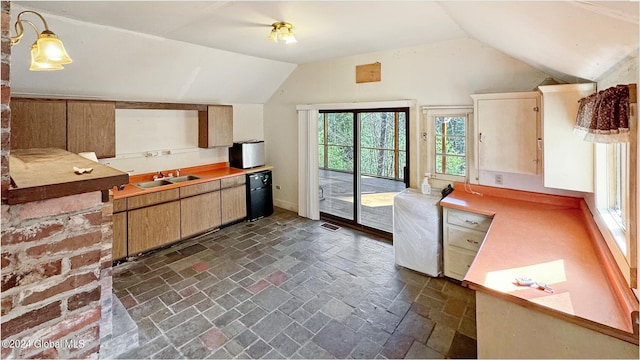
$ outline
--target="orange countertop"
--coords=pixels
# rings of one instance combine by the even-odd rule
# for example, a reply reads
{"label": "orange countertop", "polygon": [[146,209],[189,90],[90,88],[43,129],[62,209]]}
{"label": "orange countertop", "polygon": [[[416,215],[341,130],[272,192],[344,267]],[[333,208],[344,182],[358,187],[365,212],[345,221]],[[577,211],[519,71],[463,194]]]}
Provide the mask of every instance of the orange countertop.
{"label": "orange countertop", "polygon": [[[604,241],[595,227],[590,224],[593,220],[583,199],[535,193],[460,183],[456,183],[455,191],[441,201],[442,206],[493,216],[493,220],[482,245],[463,281],[472,289],[488,293],[524,306],[546,312],[574,323],[638,345],[637,327],[635,335],[632,316],[637,316],[638,304],[627,285],[620,285],[620,277],[615,276],[616,267],[606,263],[608,259],[599,243]],[[550,293],[536,289],[515,285],[515,277],[531,277],[536,281],[545,283],[556,292]]]}
{"label": "orange countertop", "polygon": [[[245,174],[253,169],[246,170],[229,167],[227,163],[218,163],[214,164],[179,169],[181,175],[195,175],[201,178],[181,183],[168,185],[147,189],[141,189],[133,185],[134,183],[153,180],[154,173],[135,175],[130,176],[130,183],[124,186],[123,190],[113,190],[113,199],[117,199],[157,192],[210,181]],[[170,172],[175,173],[175,170],[162,171],[165,175]]]}

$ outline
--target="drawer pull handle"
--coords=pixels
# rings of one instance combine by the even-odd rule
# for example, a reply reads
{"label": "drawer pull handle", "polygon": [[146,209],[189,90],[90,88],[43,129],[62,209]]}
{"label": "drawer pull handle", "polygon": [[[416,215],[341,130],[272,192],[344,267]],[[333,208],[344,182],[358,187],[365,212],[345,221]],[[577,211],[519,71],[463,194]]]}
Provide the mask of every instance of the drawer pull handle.
{"label": "drawer pull handle", "polygon": [[480,242],[476,241],[470,239],[466,239],[467,242],[469,243],[476,244],[480,244],[478,243]]}
{"label": "drawer pull handle", "polygon": [[478,225],[479,223],[480,222],[469,220],[465,220],[465,222],[466,222],[473,225]]}

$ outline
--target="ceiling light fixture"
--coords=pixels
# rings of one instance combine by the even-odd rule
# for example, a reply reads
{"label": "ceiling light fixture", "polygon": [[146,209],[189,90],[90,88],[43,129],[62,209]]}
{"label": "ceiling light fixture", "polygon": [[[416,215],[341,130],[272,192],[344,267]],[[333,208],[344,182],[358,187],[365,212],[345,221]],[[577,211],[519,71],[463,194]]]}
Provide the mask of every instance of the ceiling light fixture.
{"label": "ceiling light fixture", "polygon": [[[29,69],[32,71],[36,71],[59,70],[64,69],[62,65],[72,63],[72,59],[68,55],[64,48],[63,44],[58,38],[56,34],[49,30],[47,23],[41,14],[34,11],[25,10],[19,13],[14,26],[16,31],[16,36],[12,36],[10,44],[12,46],[18,44],[24,35],[24,30],[23,23],[29,24],[34,30],[38,36],[37,40],[31,45],[31,65]],[[23,20],[22,16],[27,13],[35,14],[40,18],[44,25],[45,30],[40,33],[35,24],[28,20]]]}
{"label": "ceiling light fixture", "polygon": [[280,40],[284,40],[285,44],[289,44],[296,43],[297,41],[294,35],[292,30],[293,26],[289,23],[285,22],[277,22],[272,24],[273,29],[271,31],[270,35],[268,36],[268,40],[276,43]]}

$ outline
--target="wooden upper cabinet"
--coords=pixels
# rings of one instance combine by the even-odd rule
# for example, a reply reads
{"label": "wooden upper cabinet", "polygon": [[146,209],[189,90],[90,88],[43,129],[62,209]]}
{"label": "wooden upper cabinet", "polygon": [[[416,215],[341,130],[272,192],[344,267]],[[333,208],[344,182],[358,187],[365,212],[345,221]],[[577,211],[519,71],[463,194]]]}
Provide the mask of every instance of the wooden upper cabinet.
{"label": "wooden upper cabinet", "polygon": [[206,111],[199,111],[198,145],[200,148],[229,147],[233,146],[233,107],[229,105],[209,105]]}
{"label": "wooden upper cabinet", "polygon": [[10,104],[12,116],[11,125],[11,149],[47,148],[51,147],[56,148],[66,149],[67,140],[66,127],[66,100],[29,99],[13,98]]}
{"label": "wooden upper cabinet", "polygon": [[115,157],[116,153],[115,144],[115,102],[99,101],[83,101],[67,100],[67,141],[68,151],[76,153],[83,152],[95,152],[98,158],[104,158]]}

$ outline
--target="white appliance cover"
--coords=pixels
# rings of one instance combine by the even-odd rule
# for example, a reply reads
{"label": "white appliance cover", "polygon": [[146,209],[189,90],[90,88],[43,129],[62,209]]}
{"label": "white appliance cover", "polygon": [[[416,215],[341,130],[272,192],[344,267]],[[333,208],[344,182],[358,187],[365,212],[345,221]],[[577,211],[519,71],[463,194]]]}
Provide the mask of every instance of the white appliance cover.
{"label": "white appliance cover", "polygon": [[393,245],[396,264],[431,276],[436,277],[442,274],[442,212],[439,203],[441,196],[433,194],[426,195],[413,189],[408,189],[399,193],[394,197],[393,214]]}

